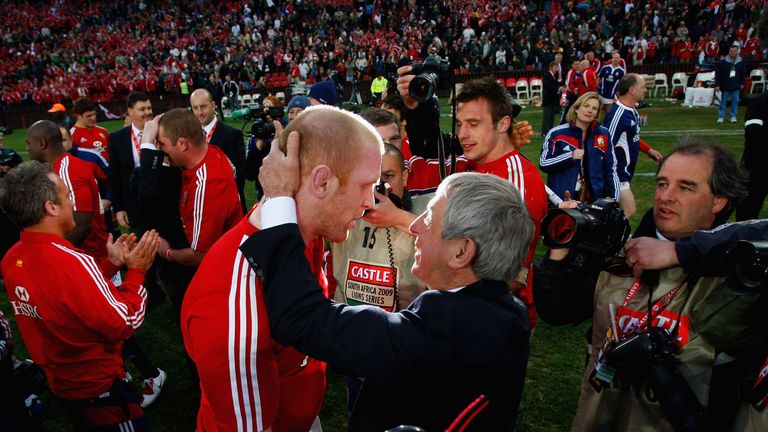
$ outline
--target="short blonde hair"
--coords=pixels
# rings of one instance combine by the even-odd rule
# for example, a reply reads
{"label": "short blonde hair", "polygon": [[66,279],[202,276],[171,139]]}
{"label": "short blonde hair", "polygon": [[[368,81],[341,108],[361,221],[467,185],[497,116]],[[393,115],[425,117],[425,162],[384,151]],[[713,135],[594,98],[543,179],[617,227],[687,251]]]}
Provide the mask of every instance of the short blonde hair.
{"label": "short blonde hair", "polygon": [[597,92],[588,92],[578,98],[574,104],[569,108],[566,118],[567,122],[574,122],[576,119],[576,111],[587,101],[591,99],[597,100],[598,104],[598,112],[602,106],[599,96]]}
{"label": "short blonde hair", "polygon": [[360,155],[362,151],[367,145],[376,146],[381,154],[384,146],[380,137],[374,128],[359,115],[327,105],[319,105],[307,108],[287,126],[280,136],[279,141],[280,148],[285,154],[287,145],[287,137],[293,131],[299,132],[300,138],[300,161],[302,177],[309,174],[312,168],[319,164],[326,164],[339,179],[341,186],[345,184],[355,164],[359,163]]}

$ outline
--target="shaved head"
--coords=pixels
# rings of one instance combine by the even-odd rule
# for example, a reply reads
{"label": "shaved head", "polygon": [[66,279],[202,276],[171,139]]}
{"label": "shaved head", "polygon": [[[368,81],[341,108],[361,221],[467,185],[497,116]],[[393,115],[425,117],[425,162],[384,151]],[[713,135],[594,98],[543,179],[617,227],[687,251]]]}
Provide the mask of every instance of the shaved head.
{"label": "shaved head", "polygon": [[35,142],[45,141],[46,144],[53,149],[62,149],[62,136],[58,126],[55,122],[48,120],[41,120],[34,123],[27,131],[27,139],[37,141]]}

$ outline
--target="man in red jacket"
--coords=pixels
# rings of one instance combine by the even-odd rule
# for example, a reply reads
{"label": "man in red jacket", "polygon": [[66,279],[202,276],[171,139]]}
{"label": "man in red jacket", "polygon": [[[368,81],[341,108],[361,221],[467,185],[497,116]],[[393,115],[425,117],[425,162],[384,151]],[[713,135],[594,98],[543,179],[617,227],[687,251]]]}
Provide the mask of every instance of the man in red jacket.
{"label": "man in red jacket", "polygon": [[[146,292],[142,285],[146,270],[153,262],[158,242],[157,234],[153,231],[146,233],[137,245],[133,236],[123,236],[116,242],[108,244],[109,257],[97,263],[92,257],[75,248],[64,237],[75,225],[69,191],[62,180],[52,172],[49,165],[31,161],[21,165],[7,174],[0,190],[0,204],[10,219],[22,228],[21,239],[5,256],[0,267],[11,306],[30,356],[45,372],[50,390],[73,421],[75,430],[147,430],[147,424],[137,398],[124,381],[125,373],[120,349],[123,342],[142,324],[145,311]],[[125,280],[117,289],[105,275],[114,274],[125,263],[128,268]]]}

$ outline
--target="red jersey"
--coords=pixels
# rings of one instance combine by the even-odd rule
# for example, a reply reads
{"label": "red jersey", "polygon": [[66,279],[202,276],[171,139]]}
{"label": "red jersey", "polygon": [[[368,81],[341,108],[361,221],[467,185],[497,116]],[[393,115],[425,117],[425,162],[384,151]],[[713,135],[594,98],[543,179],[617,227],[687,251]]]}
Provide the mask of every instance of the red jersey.
{"label": "red jersey", "polygon": [[105,160],[109,160],[109,132],[102,127],[98,126],[89,129],[77,126],[73,126],[70,130],[73,146],[89,149],[93,149],[99,152]]}
{"label": "red jersey", "polygon": [[196,251],[205,253],[222,234],[235,225],[243,217],[238,192],[234,178],[234,168],[224,153],[216,146],[208,145],[208,150],[203,160],[193,168],[182,171],[182,181],[181,198],[179,206],[184,232],[191,248]]}
{"label": "red jersey", "polygon": [[[420,156],[413,155],[410,149],[408,137],[402,138],[402,151],[408,175],[407,188],[412,195],[419,195],[432,192],[438,187],[441,181],[440,174],[440,163],[439,159],[426,159]],[[460,172],[467,171],[468,161],[463,155],[456,158],[456,172]],[[450,154],[447,158],[443,165],[444,172],[449,171],[451,163]]]}
{"label": "red jersey", "polygon": [[[308,430],[319,412],[325,392],[325,372],[323,363],[307,357],[291,347],[284,347],[272,339],[268,317],[263,298],[263,285],[238,248],[245,239],[257,231],[244,217],[237,225],[221,237],[205,256],[185,294],[181,315],[182,334],[187,351],[195,363],[199,374],[202,397],[197,422],[197,431],[217,431],[260,430],[289,431]],[[317,254],[313,243],[305,250],[310,263],[321,284],[326,283],[321,268],[322,253]]]}
{"label": "red jersey", "polygon": [[532,291],[532,280],[533,276],[532,263],[540,235],[541,222],[548,208],[548,203],[543,180],[536,166],[520,154],[519,150],[513,150],[499,159],[485,164],[471,166],[471,170],[475,172],[493,174],[505,179],[514,185],[520,193],[525,202],[530,215],[535,227],[534,237],[532,238],[524,264],[527,274],[525,278],[525,285],[518,295],[527,306],[529,319],[532,329],[536,323],[536,315]]}
{"label": "red jersey", "polygon": [[580,74],[581,79],[575,79],[575,86],[579,88],[578,96],[584,95],[588,92],[597,92],[598,81],[596,76],[592,69],[588,68]]}
{"label": "red jersey", "polygon": [[98,258],[107,256],[106,244],[108,236],[101,199],[97,182],[92,165],[66,152],[64,155],[53,163],[53,170],[62,180],[69,191],[74,207],[74,211],[92,214],[91,223],[91,230],[79,247],[88,254]]}
{"label": "red jersey", "polygon": [[117,288],[103,275],[117,272],[116,266],[99,267],[92,257],[76,249],[67,240],[52,234],[22,231],[20,241],[7,252],[0,267],[11,306],[26,346],[32,358],[45,372],[51,392],[58,397],[66,399],[82,399],[96,397],[109,389],[115,380],[125,376],[120,345],[144,322],[146,292],[142,285],[146,271],[129,269],[121,286]]}

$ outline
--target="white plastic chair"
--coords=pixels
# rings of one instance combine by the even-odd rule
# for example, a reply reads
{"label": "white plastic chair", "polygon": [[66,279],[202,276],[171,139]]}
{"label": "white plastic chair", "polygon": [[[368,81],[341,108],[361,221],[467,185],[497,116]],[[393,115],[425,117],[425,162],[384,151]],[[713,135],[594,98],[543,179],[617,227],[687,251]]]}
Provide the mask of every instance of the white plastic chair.
{"label": "white plastic chair", "polygon": [[750,73],[751,82],[750,93],[754,93],[756,88],[760,87],[761,91],[765,91],[766,81],[765,72],[761,69],[753,69]]}
{"label": "white plastic chair", "polygon": [[530,99],[540,98],[544,97],[543,96],[543,81],[538,78],[534,79],[531,79],[529,87],[530,89]]}
{"label": "white plastic chair", "polygon": [[283,92],[277,92],[275,95],[281,102],[284,106],[285,104],[285,93]]}
{"label": "white plastic chair", "polygon": [[241,97],[241,104],[244,106],[249,106],[252,102],[252,95],[248,94],[246,94]]}
{"label": "white plastic chair", "polygon": [[687,85],[688,78],[686,73],[682,72],[677,72],[672,75],[672,85],[671,92],[674,93],[676,88],[681,88],[684,93]]}
{"label": "white plastic chair", "polygon": [[522,78],[517,81],[516,87],[517,97],[522,100],[526,100],[530,99],[529,85],[527,79]]}
{"label": "white plastic chair", "polygon": [[665,73],[656,73],[655,76],[655,86],[654,97],[658,97],[661,90],[663,90],[665,97],[669,95],[669,86],[667,81],[667,77]]}

